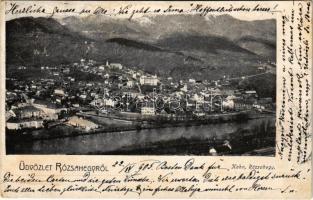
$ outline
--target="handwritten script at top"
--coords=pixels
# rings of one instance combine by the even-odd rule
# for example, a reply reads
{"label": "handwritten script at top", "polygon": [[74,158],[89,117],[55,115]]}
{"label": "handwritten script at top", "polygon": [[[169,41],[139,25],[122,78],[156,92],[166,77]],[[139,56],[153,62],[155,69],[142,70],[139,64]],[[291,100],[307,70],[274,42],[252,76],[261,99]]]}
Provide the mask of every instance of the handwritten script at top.
{"label": "handwritten script at top", "polygon": [[[269,165],[262,165],[248,164],[244,165],[239,163],[227,164],[221,159],[211,162],[201,162],[194,158],[183,159],[179,162],[171,162],[164,160],[143,160],[136,162],[131,162],[124,160],[118,160],[107,164],[91,165],[59,163],[47,164],[29,163],[22,161],[19,164],[17,172],[8,171],[3,174],[2,181],[3,189],[4,194],[28,194],[37,193],[42,194],[69,195],[75,192],[89,192],[101,195],[109,193],[117,193],[121,195],[135,194],[137,196],[146,195],[151,196],[156,196],[160,194],[179,193],[191,197],[199,194],[215,192],[219,192],[235,193],[247,191],[252,192],[274,192],[279,194],[286,193],[296,193],[297,191],[288,184],[291,182],[297,182],[306,181],[307,171],[290,169],[285,172],[275,172],[275,166]],[[274,180],[285,180],[286,185],[276,185]]]}
{"label": "handwritten script at top", "polygon": [[280,77],[282,82],[279,92],[281,98],[279,103],[281,105],[278,112],[278,127],[280,140],[278,143],[278,150],[280,158],[299,163],[305,163],[311,159],[311,138],[312,138],[310,130],[311,122],[311,74],[310,57],[311,47],[309,40],[312,34],[312,13],[311,2],[299,2],[287,13],[282,16],[282,25],[281,29],[282,33],[281,46],[281,51],[280,51],[282,63],[282,72]]}
{"label": "handwritten script at top", "polygon": [[248,7],[244,5],[237,6],[233,6],[232,4],[225,6],[219,6],[215,7],[209,6],[202,4],[198,4],[190,3],[187,8],[182,8],[171,5],[165,8],[151,7],[147,6],[145,7],[139,6],[135,6],[131,4],[112,9],[108,9],[104,7],[99,6],[92,10],[85,8],[77,8],[73,7],[69,8],[66,6],[59,5],[52,8],[48,8],[41,5],[33,4],[26,6],[22,6],[15,2],[15,3],[8,3],[5,13],[8,15],[35,14],[43,14],[52,17],[56,15],[65,14],[90,15],[96,15],[119,16],[126,16],[130,21],[135,15],[142,14],[198,14],[202,16],[205,16],[210,13],[221,13],[244,12],[276,12],[275,7],[263,7],[262,5],[258,4],[251,7]]}

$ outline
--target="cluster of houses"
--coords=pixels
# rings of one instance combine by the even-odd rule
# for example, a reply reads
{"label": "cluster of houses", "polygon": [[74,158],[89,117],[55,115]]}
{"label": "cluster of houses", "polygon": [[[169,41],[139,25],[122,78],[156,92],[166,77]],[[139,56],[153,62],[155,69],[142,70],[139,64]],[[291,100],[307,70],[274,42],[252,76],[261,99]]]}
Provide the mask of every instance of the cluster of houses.
{"label": "cluster of houses", "polygon": [[12,106],[10,110],[6,112],[6,125],[7,129],[12,130],[30,129],[34,129],[43,128],[48,121],[54,123],[58,121],[71,126],[76,127],[83,130],[88,131],[99,128],[99,125],[91,121],[74,115],[74,116],[70,117],[65,120],[60,118],[60,114],[63,112],[67,113],[68,109],[60,106],[60,105],[52,103],[47,101],[31,99],[28,103],[18,103],[17,106]]}
{"label": "cluster of houses", "polygon": [[6,112],[6,125],[8,129],[16,130],[20,129],[29,128],[44,128],[44,121],[54,121],[58,119],[58,115],[64,110],[66,113],[66,108],[61,107],[56,104],[53,104],[47,101],[30,99],[25,103],[19,103],[12,105],[10,110]]}
{"label": "cluster of houses", "polygon": [[[258,111],[269,110],[273,109],[273,100],[270,98],[260,98],[255,90],[251,90],[247,91],[238,89],[230,84],[227,78],[220,80],[211,81],[205,80],[198,80],[191,78],[187,80],[175,80],[171,77],[163,77],[126,67],[119,63],[110,63],[100,64],[92,60],[87,60],[83,59],[78,63],[56,67],[42,66],[41,69],[50,74],[50,77],[42,78],[30,81],[14,79],[10,80],[10,87],[6,93],[6,108],[7,128],[16,130],[26,128],[43,128],[46,121],[57,121],[62,118],[61,113],[69,113],[73,111],[74,114],[68,114],[64,123],[87,131],[99,128],[99,125],[89,120],[76,116],[74,112],[80,112],[84,110],[95,110],[107,114],[112,110],[127,113],[135,113],[144,116],[155,116],[160,115],[167,116],[191,114],[192,115],[201,116],[211,113],[230,112],[254,109]],[[100,79],[80,80],[79,76],[75,77],[73,71],[89,75],[91,77],[97,77]],[[27,68],[23,66],[21,69]],[[31,97],[30,100],[27,95]]]}

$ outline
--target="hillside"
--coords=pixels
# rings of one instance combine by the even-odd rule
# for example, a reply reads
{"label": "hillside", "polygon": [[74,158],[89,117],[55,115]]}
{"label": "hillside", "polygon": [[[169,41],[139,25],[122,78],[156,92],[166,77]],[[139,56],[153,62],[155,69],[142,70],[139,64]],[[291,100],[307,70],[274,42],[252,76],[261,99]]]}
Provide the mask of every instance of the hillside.
{"label": "hillside", "polygon": [[254,54],[247,50],[243,48],[242,48],[226,38],[222,37],[212,36],[207,36],[189,35],[185,35],[178,33],[177,34],[173,34],[157,42],[157,45],[162,47],[177,51],[193,51],[195,50],[213,54],[217,54],[219,50],[225,50],[233,52],[237,52],[249,54]]}
{"label": "hillside", "polygon": [[256,54],[274,61],[276,60],[276,46],[275,42],[273,42],[266,40],[249,36],[245,36],[247,37],[243,37],[236,41],[236,44],[241,47],[255,53]]}
{"label": "hillside", "polygon": [[160,39],[163,39],[175,33],[179,33],[183,34],[205,36],[209,35],[213,36],[224,37],[231,41],[235,41],[243,37],[250,36],[265,40],[272,42],[276,42],[276,23],[275,19],[265,20],[245,21],[237,19],[228,15],[221,15],[217,16],[209,15],[205,17],[197,15],[159,15],[155,16],[144,16],[139,18],[135,18],[130,21],[126,19],[118,19],[105,16],[90,16],[82,18],[72,17],[63,18],[63,19],[58,20],[72,30],[84,33],[88,37],[95,39],[125,38],[130,39],[154,42]]}
{"label": "hillside", "polygon": [[38,18],[26,17],[7,21],[6,24],[6,58],[7,64],[37,65],[53,64],[68,63],[81,57],[85,54],[85,42],[90,40],[85,38],[77,33],[70,31],[66,27],[61,25],[53,19],[49,18]]}
{"label": "hillside", "polygon": [[[270,60],[275,61],[276,43],[276,19],[263,20],[247,21],[237,19],[228,15],[221,15],[217,16],[209,15],[205,17],[197,15],[158,15],[156,16],[145,16],[131,20],[113,18],[106,16],[90,16],[82,18],[73,17],[69,17],[59,20],[62,24],[66,25],[69,29],[80,33],[88,38],[99,40],[108,40],[114,38],[121,38],[153,44],[159,44],[164,48],[167,44],[166,40],[172,40],[178,33],[179,37],[186,36],[199,37],[201,40],[204,37],[210,37],[216,39],[216,43],[222,43],[225,38],[227,43],[232,42],[241,48]],[[178,45],[184,45],[180,42],[188,42],[187,40],[180,40]],[[222,41],[218,41],[218,38],[223,38]],[[205,49],[211,52],[213,51],[208,48]]]}
{"label": "hillside", "polygon": [[141,49],[149,51],[165,51],[165,50],[156,46],[155,46],[145,43],[132,40],[123,38],[113,38],[105,41],[112,43],[116,43],[123,46],[136,48],[137,49]]}
{"label": "hillside", "polygon": [[[257,73],[257,69],[260,61],[269,59],[254,53],[255,49],[242,45],[239,40],[239,45],[234,41],[225,36],[208,35],[204,36],[186,29],[184,33],[175,33],[156,39],[150,35],[158,31],[140,32],[141,28],[129,33],[128,26],[123,29],[118,29],[112,28],[107,30],[112,34],[118,33],[124,35],[137,35],[138,39],[131,39],[128,37],[114,37],[105,39],[91,37],[84,33],[84,29],[77,28],[82,19],[70,17],[66,19],[61,23],[51,18],[20,18],[6,22],[7,32],[6,50],[7,54],[7,65],[13,67],[17,65],[39,66],[44,65],[58,65],[64,63],[70,63],[77,62],[82,58],[93,59],[104,63],[108,59],[113,62],[119,62],[127,66],[144,70],[151,73],[155,73],[161,76],[171,76],[175,79],[185,79],[189,78],[204,79],[217,79],[227,74],[234,76],[239,76]],[[120,24],[127,23],[122,20],[110,20],[106,18],[105,20],[107,24],[118,22],[119,24],[112,27],[120,26]],[[77,31],[65,23],[66,20],[76,23]],[[146,27],[150,26],[149,23],[138,22],[138,19],[135,26]],[[163,17],[150,18],[156,22],[166,20]],[[174,21],[185,19],[186,16],[174,16]],[[186,27],[196,18],[200,16],[193,16],[190,22],[186,22]],[[143,39],[147,38],[147,34],[151,36],[150,41]],[[88,23],[82,23],[81,26],[86,27]],[[166,25],[156,26],[156,30]],[[96,28],[91,23],[90,29]],[[166,33],[173,31],[171,27]],[[97,27],[102,28],[101,23]]]}

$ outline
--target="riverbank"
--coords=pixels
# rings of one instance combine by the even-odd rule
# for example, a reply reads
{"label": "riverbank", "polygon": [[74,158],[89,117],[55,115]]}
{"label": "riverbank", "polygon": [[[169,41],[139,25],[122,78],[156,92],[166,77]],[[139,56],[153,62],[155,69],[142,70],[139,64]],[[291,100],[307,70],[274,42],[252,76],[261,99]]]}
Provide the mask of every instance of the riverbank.
{"label": "riverbank", "polygon": [[[272,114],[249,113],[243,112],[237,112],[238,113],[208,115],[210,117],[200,119],[202,118],[187,120],[167,120],[139,121],[133,121],[129,122],[124,119],[116,119],[112,117],[98,115],[92,114],[80,114],[81,117],[84,117],[95,122],[100,125],[100,128],[90,131],[86,131],[66,125],[58,125],[53,127],[45,128],[37,130],[17,130],[19,131],[6,130],[6,141],[12,141],[21,140],[25,141],[42,140],[46,140],[58,138],[74,137],[78,136],[87,135],[97,134],[108,133],[145,130],[152,129],[160,129],[172,127],[184,127],[199,126],[209,124],[227,123],[236,122],[244,122],[249,120],[262,118],[273,117]],[[124,123],[120,123],[120,120],[127,121]],[[118,123],[112,123],[112,121],[118,121]],[[108,125],[108,120],[110,122]]]}
{"label": "riverbank", "polygon": [[[268,115],[257,118],[254,116],[250,121],[254,121],[253,118],[261,121],[248,128],[240,128],[228,134],[223,135],[222,137],[214,134],[207,138],[201,138],[194,136],[190,138],[184,137],[164,141],[150,142],[146,142],[142,144],[126,145],[114,151],[101,151],[91,152],[88,154],[99,155],[210,155],[210,149],[213,148],[218,152],[214,155],[240,155],[271,156],[275,156],[275,143],[276,129],[274,123],[269,123],[266,117],[270,120]],[[230,145],[230,149],[225,148],[224,144],[227,140]],[[235,124],[241,124],[245,122],[239,123],[233,122]],[[250,123],[248,119],[246,123]],[[209,133],[212,130],[208,129]]]}
{"label": "riverbank", "polygon": [[[101,134],[80,135],[76,137],[57,138],[46,140],[31,140],[27,141],[19,140],[13,141],[11,140],[6,143],[6,150],[7,154],[56,154],[79,155],[86,155],[90,154],[95,155],[208,155],[210,147],[217,148],[224,143],[224,140],[228,140],[235,151],[229,152],[222,152],[221,155],[237,155],[246,154],[259,156],[260,152],[255,153],[254,151],[260,149],[270,147],[275,147],[275,122],[274,118],[262,118],[242,122],[223,123],[193,126],[189,126],[171,127],[159,129],[146,129],[130,131],[101,133]],[[261,153],[265,155],[263,150]]]}
{"label": "riverbank", "polygon": [[[210,149],[212,148],[217,149],[217,153],[215,155],[221,156],[232,155],[232,156],[239,155],[243,155],[250,156],[248,155],[263,156],[275,156],[275,137],[265,137],[256,139],[251,136],[244,136],[246,137],[228,138],[232,149],[220,150],[224,148],[223,147],[224,139],[207,139],[201,140],[197,138],[193,138],[189,139],[185,138],[179,138],[179,139],[162,142],[158,142],[146,144],[143,146],[132,146],[124,147],[118,150],[114,151],[105,152],[99,151],[90,153],[88,154],[95,155],[205,155],[210,155]],[[235,133],[232,134],[236,135]]]}

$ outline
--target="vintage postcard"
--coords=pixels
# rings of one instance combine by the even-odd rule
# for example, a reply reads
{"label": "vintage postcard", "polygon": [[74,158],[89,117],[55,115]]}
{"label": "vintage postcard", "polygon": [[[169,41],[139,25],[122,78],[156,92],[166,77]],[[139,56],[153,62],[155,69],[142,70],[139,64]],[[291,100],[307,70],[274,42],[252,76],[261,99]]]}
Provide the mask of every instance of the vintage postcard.
{"label": "vintage postcard", "polygon": [[0,189],[2,197],[38,197],[139,198],[164,198],[287,199],[312,199],[312,98],[312,1],[128,1],[0,1],[1,69],[1,118],[1,163]]}

